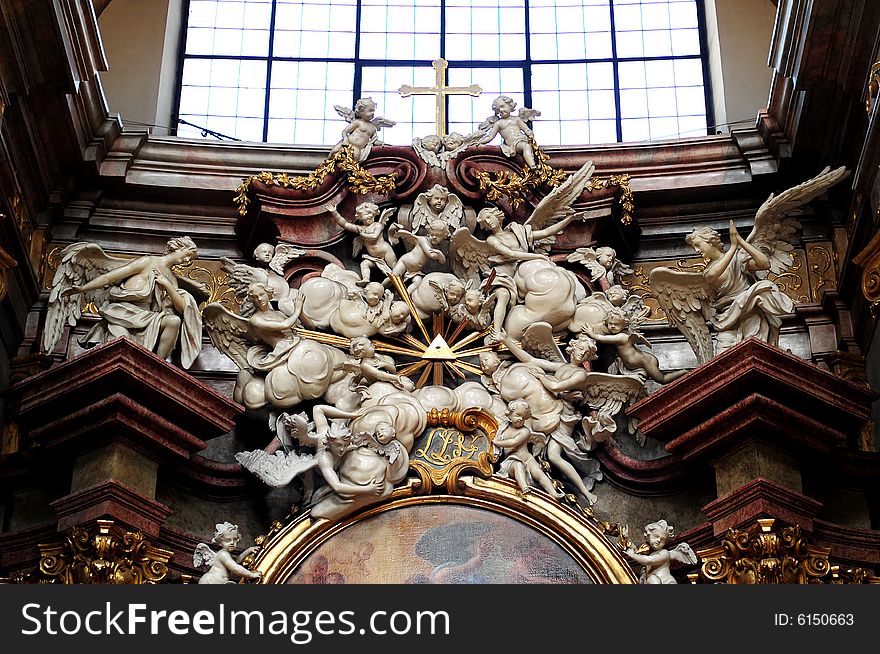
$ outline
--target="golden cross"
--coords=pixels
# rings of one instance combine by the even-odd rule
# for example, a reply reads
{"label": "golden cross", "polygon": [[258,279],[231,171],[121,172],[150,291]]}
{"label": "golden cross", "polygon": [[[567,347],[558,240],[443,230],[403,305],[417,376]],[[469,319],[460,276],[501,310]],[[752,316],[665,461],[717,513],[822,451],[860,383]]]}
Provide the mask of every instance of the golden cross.
{"label": "golden cross", "polygon": [[404,98],[414,95],[434,95],[436,102],[436,134],[441,137],[446,134],[446,95],[470,95],[476,97],[482,93],[482,88],[476,84],[466,87],[452,87],[446,86],[446,71],[448,67],[448,61],[442,58],[438,58],[431,63],[436,73],[436,82],[434,87],[415,87],[407,85],[402,85],[398,92]]}

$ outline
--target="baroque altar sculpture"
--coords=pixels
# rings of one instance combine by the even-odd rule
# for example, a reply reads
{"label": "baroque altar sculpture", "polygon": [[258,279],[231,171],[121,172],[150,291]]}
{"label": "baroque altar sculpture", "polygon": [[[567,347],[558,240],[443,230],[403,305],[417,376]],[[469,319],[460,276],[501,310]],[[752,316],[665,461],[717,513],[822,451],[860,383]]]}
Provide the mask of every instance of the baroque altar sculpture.
{"label": "baroque altar sculpture", "polygon": [[698,558],[691,547],[686,543],[681,543],[669,550],[666,546],[669,540],[674,534],[674,527],[662,519],[645,526],[643,536],[646,543],[640,548],[636,549],[628,539],[628,526],[622,526],[620,530],[620,543],[626,555],[637,563],[643,565],[639,580],[641,584],[676,584],[677,582],[671,573],[670,568],[672,560],[682,563],[694,565],[698,562]]}
{"label": "baroque altar sculpture", "polygon": [[[654,268],[650,274],[650,286],[661,307],[666,313],[670,325],[679,328],[696,355],[699,363],[704,363],[720,352],[751,336],[777,346],[782,316],[793,312],[793,302],[774,283],[766,279],[767,272],[782,273],[792,264],[788,253],[793,249],[792,242],[800,225],[790,214],[850,174],[843,166],[832,171],[827,166],[819,175],[776,196],[772,194],[758,209],[751,234],[743,240],[732,221],[729,228],[731,246],[725,251],[718,232],[708,227],[698,227],[685,239],[708,263],[701,273],[685,272],[665,267]],[[710,326],[716,331],[716,341],[713,348]]]}
{"label": "baroque altar sculpture", "polygon": [[240,577],[246,579],[255,580],[261,578],[261,573],[249,570],[241,564],[244,559],[258,548],[254,547],[248,548],[236,557],[232,553],[237,546],[241,539],[238,526],[227,522],[217,523],[212,543],[220,546],[220,551],[214,552],[206,543],[200,543],[196,546],[193,558],[193,565],[197,568],[206,565],[211,567],[199,580],[198,584],[219,584],[238,583],[230,577]]}
{"label": "baroque altar sculpture", "polygon": [[373,146],[382,144],[378,137],[378,129],[395,126],[395,122],[376,115],[377,104],[370,98],[366,97],[358,99],[353,110],[339,105],[333,106],[337,113],[349,123],[343,131],[341,141],[331,150],[331,158],[342,146],[348,146],[351,150],[353,159],[358,162],[362,162],[368,157]]}

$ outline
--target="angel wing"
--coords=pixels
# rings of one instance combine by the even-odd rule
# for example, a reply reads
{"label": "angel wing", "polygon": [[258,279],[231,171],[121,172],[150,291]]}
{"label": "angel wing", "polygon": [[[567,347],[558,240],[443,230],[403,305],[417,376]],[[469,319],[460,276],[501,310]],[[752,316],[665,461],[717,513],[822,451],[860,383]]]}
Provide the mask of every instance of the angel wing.
{"label": "angel wing", "polygon": [[434,296],[440,304],[444,312],[448,312],[450,309],[448,298],[446,294],[446,290],[437,282],[434,280],[428,280],[428,283],[432,290]]}
{"label": "angel wing", "polygon": [[[439,154],[423,147],[422,138],[417,137],[412,140],[412,146],[420,158],[422,159],[431,166],[439,168],[441,167],[441,160]],[[416,204],[422,196],[421,193],[418,199],[417,197]],[[414,223],[413,228],[417,229]]]}
{"label": "angel wing", "polygon": [[267,284],[269,279],[267,270],[241,263],[237,263],[226,257],[220,257],[221,268],[227,275],[230,284],[236,297],[239,301],[241,314],[246,317],[252,314],[255,308],[247,298],[247,290],[250,285],[257,282]]}
{"label": "angel wing", "polygon": [[523,350],[535,357],[553,362],[566,363],[567,361],[553,338],[553,333],[551,325],[545,322],[537,322],[529,325],[522,334],[520,343]]}
{"label": "angel wing", "polygon": [[621,310],[627,318],[629,326],[633,331],[637,331],[641,325],[645,322],[650,314],[651,308],[645,305],[643,298],[639,295],[629,295],[627,299],[621,307]]}
{"label": "angel wing", "polygon": [[525,122],[528,122],[541,115],[541,111],[530,108],[521,107],[518,113],[519,118]]}
{"label": "angel wing", "polygon": [[310,431],[314,429],[314,423],[308,421],[306,414],[302,412],[296,414],[284,413],[278,414],[271,412],[269,416],[269,425],[271,430],[275,433],[285,450],[290,452],[295,442],[303,441]]}
{"label": "angel wing", "polygon": [[375,116],[371,122],[379,129],[386,127],[391,127],[396,125],[396,121],[391,120],[380,116]]}
{"label": "angel wing", "polygon": [[294,259],[299,257],[305,254],[305,250],[295,247],[291,245],[282,243],[277,245],[274,251],[274,255],[268,265],[268,267],[280,276],[284,276],[284,271],[287,264]]}
{"label": "angel wing", "polygon": [[277,488],[286,486],[296,477],[317,465],[317,457],[312,454],[302,454],[295,452],[284,452],[278,449],[273,455],[261,450],[255,450],[246,452],[240,452],[235,455],[236,460],[244,467],[269,486]]}
{"label": "angel wing", "polygon": [[356,119],[356,115],[353,109],[339,105],[334,105],[334,110],[343,118],[347,121],[351,122]]}
{"label": "angel wing", "polygon": [[203,314],[203,323],[211,341],[214,346],[233,360],[240,369],[245,370],[251,369],[247,359],[248,348],[260,339],[252,332],[249,321],[245,318],[229,311],[219,303],[214,302],[206,305]]}
{"label": "angel wing", "polygon": [[382,211],[379,218],[379,222],[384,226],[388,226],[387,225],[391,217],[397,209],[393,207],[389,207]]}
{"label": "angel wing", "polygon": [[591,281],[596,281],[606,275],[607,271],[597,260],[597,255],[594,248],[590,247],[579,248],[567,255],[566,260],[573,263],[580,263],[587,268],[591,275]]}
{"label": "angel wing", "polygon": [[130,262],[130,259],[112,256],[104,252],[98,244],[87,242],[69,244],[60,254],[60,263],[54,275],[49,297],[47,313],[43,336],[43,350],[52,353],[60,338],[65,324],[74,326],[81,316],[81,308],[84,304],[93,303],[100,308],[109,298],[109,286],[97,290],[63,296],[64,291],[75,286],[81,286],[98,276],[116,269]]}
{"label": "angel wing", "polygon": [[193,563],[194,567],[210,566],[214,563],[215,553],[206,543],[198,543],[194,551],[193,558]]}
{"label": "angel wing", "polygon": [[851,173],[843,166],[833,170],[827,167],[815,177],[799,185],[782,192],[778,196],[773,194],[763,203],[756,214],[754,226],[746,241],[768,253],[771,263],[770,271],[777,274],[784,272],[791,264],[789,253],[793,248],[793,243],[796,231],[801,226],[799,222],[787,214],[802,206],[823,193],[829,188],[848,176]]}
{"label": "angel wing", "polygon": [[535,229],[541,229],[558,222],[574,212],[571,206],[580,196],[594,171],[595,167],[592,161],[588,161],[577,171],[571,175],[559,186],[555,188],[541,200],[525,223]]}
{"label": "angel wing", "polygon": [[705,363],[715,355],[708,323],[714,316],[714,311],[711,306],[712,297],[711,292],[700,273],[686,272],[664,267],[653,268],[649,276],[649,284],[653,294],[666,314],[669,325],[677,327],[689,343],[700,364]]}
{"label": "angel wing", "polygon": [[475,285],[479,285],[481,273],[489,273],[492,268],[489,258],[494,254],[484,241],[474,237],[466,227],[461,227],[453,233],[449,250],[451,254],[453,271],[456,276],[466,281],[472,281]]}
{"label": "angel wing", "polygon": [[693,565],[697,563],[699,559],[688,543],[681,543],[669,551],[670,558],[685,564],[689,564]]}
{"label": "angel wing", "polygon": [[587,375],[584,385],[584,402],[592,409],[597,410],[600,417],[611,418],[627,406],[633,403],[647,394],[644,383],[637,377],[633,375],[616,375],[594,372]]}

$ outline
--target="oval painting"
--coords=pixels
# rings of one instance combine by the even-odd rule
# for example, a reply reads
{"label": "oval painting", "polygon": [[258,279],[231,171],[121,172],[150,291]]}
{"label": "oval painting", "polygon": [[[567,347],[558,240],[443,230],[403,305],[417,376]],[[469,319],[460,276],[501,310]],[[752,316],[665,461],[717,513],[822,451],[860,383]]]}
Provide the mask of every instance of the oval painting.
{"label": "oval painting", "polygon": [[552,584],[591,583],[589,576],[570,555],[548,537],[510,517],[478,508],[449,504],[432,504],[402,507],[378,514],[352,525],[320,545],[286,582],[296,584],[348,584],[383,583],[400,584],[423,583],[449,584],[536,583]]}

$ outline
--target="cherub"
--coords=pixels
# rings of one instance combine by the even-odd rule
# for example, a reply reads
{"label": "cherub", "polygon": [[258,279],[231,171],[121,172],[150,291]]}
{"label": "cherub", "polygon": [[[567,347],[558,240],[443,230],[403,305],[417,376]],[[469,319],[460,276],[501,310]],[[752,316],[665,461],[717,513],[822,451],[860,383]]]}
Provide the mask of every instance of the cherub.
{"label": "cherub", "polygon": [[620,374],[635,374],[652,379],[658,383],[663,384],[668,383],[687,373],[687,369],[664,373],[660,370],[658,358],[651,353],[638,349],[637,342],[651,347],[650,343],[642,334],[635,330],[628,329],[631,323],[620,308],[609,309],[604,322],[606,333],[600,334],[592,330],[589,325],[584,326],[583,332],[598,342],[614,345],[617,349],[619,359],[615,362],[616,366],[616,372]]}
{"label": "cherub", "polygon": [[394,126],[395,122],[384,118],[375,116],[377,105],[370,97],[358,99],[353,110],[336,104],[334,108],[340,116],[349,121],[349,125],[342,131],[342,140],[330,151],[331,158],[344,144],[351,148],[353,158],[358,162],[362,162],[368,157],[373,145],[380,145],[384,144],[378,138],[378,129]]}
{"label": "cherub", "polygon": [[450,315],[463,299],[466,291],[466,284],[450,273],[438,272],[427,273],[421,280],[409,286],[408,292],[419,314],[423,319],[429,318],[435,313],[443,313]]}
{"label": "cherub", "polygon": [[82,344],[103,343],[121,336],[131,339],[166,360],[179,345],[181,365],[188,369],[200,353],[202,324],[198,303],[191,293],[180,286],[186,286],[198,293],[207,296],[206,287],[175,273],[175,267],[190,264],[198,255],[197,247],[189,236],[170,238],[163,254],[125,258],[108,255],[95,243],[73,243],[60,253],[61,262],[53,279],[43,337],[43,349],[50,353],[57,344],[66,323],[73,326],[81,316],[81,298],[96,305],[101,319],[81,340]]}
{"label": "cherub", "polygon": [[440,162],[445,164],[466,149],[477,142],[483,134],[479,131],[466,137],[456,132],[452,132],[443,137],[443,150],[439,155]]}
{"label": "cherub", "polygon": [[442,167],[440,158],[440,154],[443,149],[443,142],[438,135],[431,135],[423,137],[415,137],[412,142],[413,148],[419,156],[423,160],[430,165],[438,168]]}
{"label": "cherub", "polygon": [[360,284],[364,285],[370,282],[370,273],[376,259],[382,260],[392,270],[398,261],[390,243],[384,239],[384,228],[395,210],[391,207],[383,211],[373,202],[363,202],[355,208],[355,222],[349,222],[342,215],[338,213],[336,205],[328,203],[324,207],[332,216],[337,224],[344,229],[357,235],[354,240],[352,254],[355,258],[365,249],[370,258],[365,258],[360,265],[361,277]]}
{"label": "cherub", "polygon": [[632,274],[634,269],[617,259],[617,254],[613,247],[602,246],[597,248],[586,247],[577,249],[566,257],[566,261],[582,263],[590,272],[592,282],[598,281],[602,291],[606,291],[612,286],[618,283],[622,275]]}
{"label": "cherub", "polygon": [[237,546],[241,539],[238,526],[228,522],[217,523],[212,542],[221,548],[216,554],[206,543],[200,543],[196,546],[193,558],[193,566],[200,567],[207,564],[212,567],[199,579],[198,584],[220,584],[237,583],[230,579],[230,575],[250,579],[258,579],[262,576],[261,572],[249,570],[240,564],[245,558],[259,548],[255,546],[247,549],[237,557],[233,557],[232,552]]}
{"label": "cherub", "polygon": [[305,254],[304,250],[284,243],[274,246],[269,243],[261,243],[254,250],[253,257],[257,262],[263,264],[266,268],[257,268],[244,264],[236,263],[226,257],[221,257],[221,268],[227,275],[236,297],[240,303],[239,313],[244,317],[251,316],[256,309],[247,298],[247,290],[250,285],[256,282],[264,283],[272,289],[273,301],[280,310],[287,315],[292,315],[294,308],[294,300],[299,292],[291,288],[284,276],[285,266],[292,260]]}
{"label": "cherub", "polygon": [[479,140],[479,144],[487,144],[500,134],[502,138],[501,150],[506,156],[511,157],[521,154],[528,168],[535,168],[535,154],[531,144],[534,138],[532,130],[528,127],[527,122],[540,115],[539,111],[527,108],[521,108],[518,115],[512,115],[517,103],[507,95],[500,95],[493,101],[492,106],[494,114],[480,125],[479,131],[486,130],[485,135]]}
{"label": "cherub", "polygon": [[[781,316],[792,313],[794,306],[792,300],[780,290],[776,283],[765,278],[769,272],[779,275],[788,270],[792,263],[791,252],[799,223],[788,215],[849,175],[844,166],[834,170],[826,168],[817,176],[776,196],[772,194],[758,209],[750,235],[742,240],[732,220],[729,226],[730,246],[726,252],[717,231],[705,226],[694,229],[685,240],[708,262],[702,272],[685,272],[665,267],[652,269],[649,278],[651,289],[672,326],[676,326],[684,335],[696,355],[699,363],[704,363],[720,352],[753,335],[773,345],[778,344]],[[709,325],[714,327],[717,335],[714,350]]]}
{"label": "cherub", "polygon": [[378,326],[378,333],[384,336],[397,336],[405,332],[412,325],[412,316],[409,307],[405,301],[399,300],[391,303],[387,313]]}
{"label": "cherub", "polygon": [[460,323],[464,322],[479,330],[485,329],[492,324],[491,308],[496,300],[496,294],[492,294],[487,298],[479,288],[467,288],[464,294],[463,300],[452,307],[449,314],[453,322]]}
{"label": "cherub", "polygon": [[411,215],[412,231],[417,232],[424,226],[436,221],[441,221],[447,224],[449,229],[454,230],[461,227],[464,213],[464,207],[458,196],[439,184],[435,184],[432,188],[418,195],[414,203]]}
{"label": "cherub", "polygon": [[351,339],[350,353],[353,357],[337,365],[336,369],[350,373],[349,389],[359,393],[363,399],[371,399],[367,387],[376,382],[386,382],[401,390],[408,391],[413,391],[415,387],[412,381],[406,377],[395,374],[396,370],[393,359],[384,355],[377,354],[375,347],[369,338],[361,336]]}
{"label": "cherub", "polygon": [[446,258],[442,251],[436,247],[449,238],[449,232],[447,224],[441,220],[432,220],[427,226],[427,235],[419,235],[399,227],[396,223],[391,225],[388,233],[390,242],[395,243],[400,236],[410,247],[409,251],[401,256],[393,267],[389,267],[383,260],[367,256],[363,258],[372,262],[389,277],[383,284],[388,286],[391,274],[401,278],[407,282],[417,279],[425,274],[425,267],[430,261],[434,261],[442,265],[446,263]]}
{"label": "cherub", "polygon": [[516,480],[523,494],[530,492],[530,482],[536,482],[550,495],[557,498],[564,497],[564,492],[556,488],[553,481],[544,471],[541,465],[528,449],[531,441],[543,442],[543,436],[532,431],[525,423],[531,418],[531,409],[525,399],[512,400],[508,405],[507,414],[508,422],[503,425],[493,440],[494,445],[505,449],[505,456],[500,469],[503,474],[512,475]]}
{"label": "cherub", "polygon": [[644,539],[649,553],[641,553],[633,547],[628,538],[628,526],[624,525],[620,530],[620,540],[626,555],[636,562],[643,565],[639,580],[641,584],[673,584],[677,583],[670,571],[670,565],[672,560],[691,565],[698,563],[698,558],[690,546],[686,543],[681,543],[671,550],[665,548],[675,529],[663,519],[645,526],[644,533]]}

